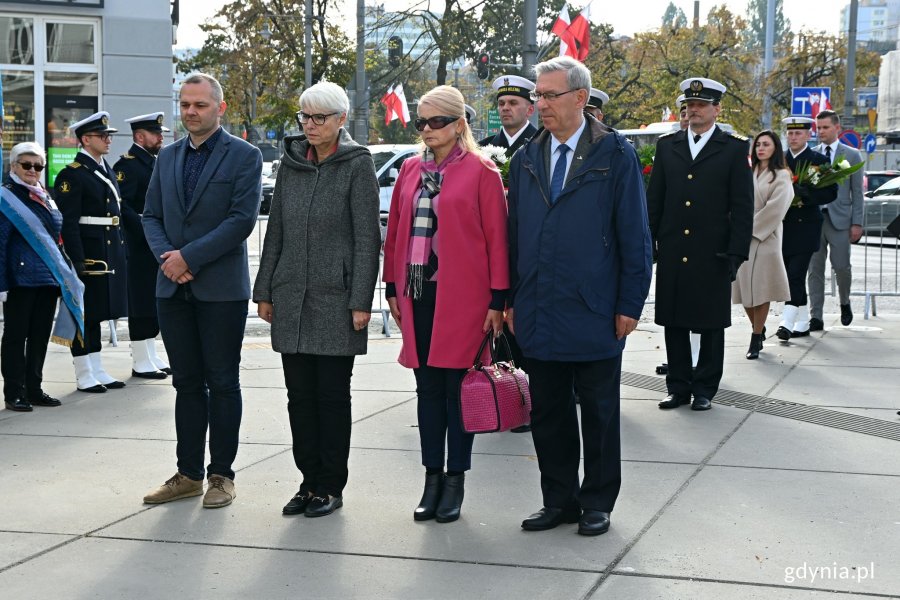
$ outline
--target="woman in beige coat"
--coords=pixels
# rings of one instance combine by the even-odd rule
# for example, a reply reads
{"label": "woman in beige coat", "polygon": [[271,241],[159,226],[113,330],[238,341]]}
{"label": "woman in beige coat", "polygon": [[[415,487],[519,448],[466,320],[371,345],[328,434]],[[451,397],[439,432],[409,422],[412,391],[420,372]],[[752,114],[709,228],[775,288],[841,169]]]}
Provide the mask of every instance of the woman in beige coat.
{"label": "woman in beige coat", "polygon": [[752,336],[746,359],[757,359],[763,346],[765,323],[769,312],[770,302],[788,300],[790,296],[787,276],[782,257],[782,222],[794,196],[790,172],[787,168],[780,140],[774,132],[767,130],[755,136],[751,158],[754,175],[755,210],[749,260],[742,264],[738,271],[736,280],[732,285],[732,303],[743,305],[752,325]]}

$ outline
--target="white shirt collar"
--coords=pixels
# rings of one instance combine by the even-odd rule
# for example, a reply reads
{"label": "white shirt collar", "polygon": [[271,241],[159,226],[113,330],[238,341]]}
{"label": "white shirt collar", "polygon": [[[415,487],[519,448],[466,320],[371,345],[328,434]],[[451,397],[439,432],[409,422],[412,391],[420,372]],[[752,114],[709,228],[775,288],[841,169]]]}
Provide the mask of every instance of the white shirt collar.
{"label": "white shirt collar", "polygon": [[105,166],[104,161],[102,155],[99,160],[96,159],[91,155],[83,149],[80,149],[79,152],[80,153],[86,156],[96,163],[102,167]]}
{"label": "white shirt collar", "polygon": [[831,150],[831,160],[834,161],[840,143],[839,139],[830,144],[821,143],[821,153],[825,155],[825,148],[830,146]]}
{"label": "white shirt collar", "polygon": [[515,134],[511,136],[507,133],[505,129],[501,128],[509,146],[511,147],[515,142],[523,133],[527,128],[530,123],[526,120],[525,124]]}
{"label": "white shirt collar", "polygon": [[[574,151],[582,134],[585,129],[587,121],[582,115],[581,125],[576,131],[565,143],[570,151]],[[553,156],[557,149],[562,143],[551,132],[551,147],[550,145],[551,156]]]}

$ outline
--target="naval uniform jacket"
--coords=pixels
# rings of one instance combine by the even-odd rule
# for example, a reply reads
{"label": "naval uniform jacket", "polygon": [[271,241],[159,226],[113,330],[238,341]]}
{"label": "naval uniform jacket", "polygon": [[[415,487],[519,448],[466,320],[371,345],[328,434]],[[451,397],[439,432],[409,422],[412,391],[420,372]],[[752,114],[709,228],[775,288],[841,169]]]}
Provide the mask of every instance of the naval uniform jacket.
{"label": "naval uniform jacket", "polygon": [[[104,159],[102,166],[83,152],[79,152],[72,163],[63,168],[56,177],[54,188],[56,202],[63,215],[62,236],[66,252],[77,268],[87,259],[103,260],[116,273],[97,275],[78,275],[85,284],[84,301],[86,322],[98,322],[127,316],[126,261],[126,243],[121,231],[121,224],[83,224],[78,221],[83,217],[121,218],[118,191],[114,173]],[[102,270],[102,265],[87,266],[87,271]]]}
{"label": "naval uniform jacket", "polygon": [[[836,198],[838,186],[835,184],[826,188],[810,189],[810,200],[803,200],[804,207],[790,207],[784,219],[782,251],[783,256],[789,256],[814,253],[819,250],[823,220],[821,206],[832,202]],[[818,165],[827,164],[829,159],[808,147],[795,158],[789,150],[784,153],[788,166],[794,174],[800,164]]]}
{"label": "naval uniform jacket", "polygon": [[141,221],[146,195],[156,158],[136,143],[115,163],[114,170],[122,198],[121,211],[128,255],[128,280],[129,316],[133,318],[156,318],[156,281],[159,263],[150,249],[145,237]]}
{"label": "naval uniform jacket", "polygon": [[655,303],[656,309],[655,322],[660,325],[698,330],[723,328],[731,325],[731,266],[728,255],[747,259],[752,235],[754,207],[753,177],[748,158],[749,144],[746,137],[726,133],[717,127],[694,160],[691,155],[686,130],[662,136],[658,141],[647,196],[650,229],[658,256]]}
{"label": "naval uniform jacket", "polygon": [[484,147],[490,145],[503,148],[507,148],[507,157],[512,157],[513,154],[536,134],[538,130],[533,124],[529,123],[525,129],[516,139],[510,147],[508,141],[503,129],[493,136],[485,138],[478,142],[480,146]]}

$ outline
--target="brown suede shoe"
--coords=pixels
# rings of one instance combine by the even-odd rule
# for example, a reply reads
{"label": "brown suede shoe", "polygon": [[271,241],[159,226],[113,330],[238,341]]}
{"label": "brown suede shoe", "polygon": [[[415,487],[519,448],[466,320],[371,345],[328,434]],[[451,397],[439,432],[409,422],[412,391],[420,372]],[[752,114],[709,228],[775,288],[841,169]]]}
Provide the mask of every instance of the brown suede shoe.
{"label": "brown suede shoe", "polygon": [[146,495],[143,499],[144,504],[160,504],[180,499],[202,495],[203,491],[203,482],[191,479],[178,472],[160,487]]}
{"label": "brown suede shoe", "polygon": [[208,479],[208,488],[203,500],[203,508],[220,508],[230,505],[236,496],[234,482],[230,479],[220,475],[211,475]]}

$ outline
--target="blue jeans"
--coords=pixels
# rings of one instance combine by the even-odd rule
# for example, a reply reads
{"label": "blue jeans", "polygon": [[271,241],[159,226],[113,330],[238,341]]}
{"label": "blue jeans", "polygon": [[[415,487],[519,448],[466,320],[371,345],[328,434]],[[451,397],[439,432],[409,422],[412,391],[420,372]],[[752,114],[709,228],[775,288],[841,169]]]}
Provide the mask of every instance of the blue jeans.
{"label": "blue jeans", "polygon": [[[163,340],[173,373],[172,379],[176,392],[175,412],[177,440],[176,454],[179,472],[192,479],[201,480],[207,475],[219,475],[234,479],[232,465],[237,452],[242,409],[239,370],[248,306],[248,300],[211,302],[198,301],[191,293],[190,284],[181,286],[172,298],[157,298],[158,317]],[[205,445],[207,428],[209,432],[210,463],[204,472]]]}

